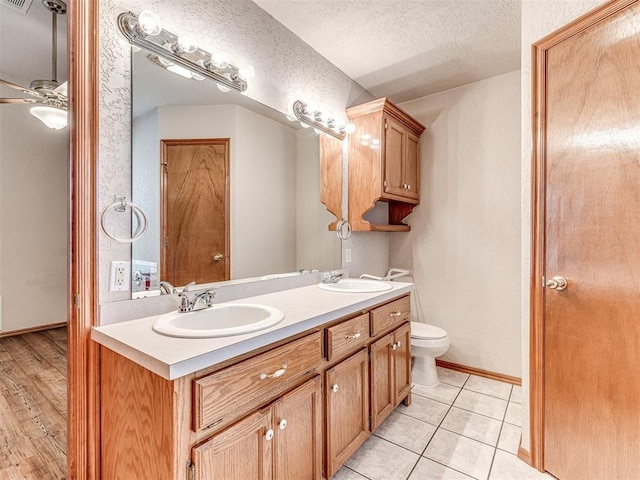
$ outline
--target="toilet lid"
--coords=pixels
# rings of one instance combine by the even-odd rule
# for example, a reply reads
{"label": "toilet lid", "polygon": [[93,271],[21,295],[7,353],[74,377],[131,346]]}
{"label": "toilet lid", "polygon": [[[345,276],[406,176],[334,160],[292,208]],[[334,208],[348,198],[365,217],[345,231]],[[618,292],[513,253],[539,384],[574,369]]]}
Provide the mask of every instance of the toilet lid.
{"label": "toilet lid", "polygon": [[447,332],[443,329],[436,326],[430,325],[424,323],[416,322],[411,322],[411,337],[415,338],[430,339],[436,339],[443,338],[447,336]]}

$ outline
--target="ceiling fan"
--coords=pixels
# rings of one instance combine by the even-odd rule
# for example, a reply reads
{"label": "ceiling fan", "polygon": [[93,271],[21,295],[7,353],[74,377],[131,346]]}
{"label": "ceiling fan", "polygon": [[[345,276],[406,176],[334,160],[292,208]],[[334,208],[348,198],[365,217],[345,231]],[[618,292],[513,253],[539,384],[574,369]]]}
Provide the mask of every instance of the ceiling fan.
{"label": "ceiling fan", "polygon": [[43,5],[52,12],[52,80],[33,80],[28,88],[0,79],[0,84],[16,90],[34,98],[0,98],[0,104],[27,104],[32,106],[29,112],[51,129],[60,129],[67,126],[67,112],[68,104],[67,81],[60,85],[57,80],[57,15],[65,14],[67,10],[65,2],[61,0],[42,0]]}

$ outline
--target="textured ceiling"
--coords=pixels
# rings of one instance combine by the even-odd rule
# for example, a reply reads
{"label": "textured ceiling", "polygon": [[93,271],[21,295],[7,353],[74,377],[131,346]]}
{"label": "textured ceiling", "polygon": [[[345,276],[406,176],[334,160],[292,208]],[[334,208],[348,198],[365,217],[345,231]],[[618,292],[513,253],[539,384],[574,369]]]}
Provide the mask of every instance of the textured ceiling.
{"label": "textured ceiling", "polygon": [[520,0],[253,0],[262,8],[352,78],[377,97],[386,96],[397,102],[402,102],[514,70],[520,69]]}

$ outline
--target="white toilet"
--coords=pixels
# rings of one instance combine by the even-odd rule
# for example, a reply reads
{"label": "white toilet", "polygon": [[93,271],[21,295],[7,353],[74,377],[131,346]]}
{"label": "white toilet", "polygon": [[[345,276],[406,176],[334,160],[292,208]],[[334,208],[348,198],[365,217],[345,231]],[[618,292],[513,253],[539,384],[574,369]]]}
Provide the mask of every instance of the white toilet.
{"label": "white toilet", "polygon": [[450,341],[447,332],[441,328],[423,323],[417,322],[411,322],[411,352],[414,359],[412,370],[412,380],[415,384],[432,387],[438,385],[439,381],[435,362],[435,358],[444,354],[448,349],[450,345]]}

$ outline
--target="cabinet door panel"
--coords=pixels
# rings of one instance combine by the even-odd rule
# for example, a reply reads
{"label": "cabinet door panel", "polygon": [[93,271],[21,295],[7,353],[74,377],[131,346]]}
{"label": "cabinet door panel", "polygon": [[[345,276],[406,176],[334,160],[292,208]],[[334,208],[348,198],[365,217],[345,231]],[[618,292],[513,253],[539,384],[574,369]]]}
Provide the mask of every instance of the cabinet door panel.
{"label": "cabinet door panel", "polygon": [[369,412],[369,391],[368,354],[366,349],[357,353],[326,371],[326,395],[327,455],[327,474],[330,478],[346,460],[370,435],[368,422]]}
{"label": "cabinet door panel", "polygon": [[322,479],[323,426],[322,419],[321,376],[317,376],[275,402],[273,406],[273,428],[275,432],[276,446],[274,460],[274,480],[288,480],[299,479],[318,480]]}
{"label": "cabinet door panel", "polygon": [[392,332],[371,345],[371,404],[372,430],[376,429],[393,410],[395,408],[394,399],[395,386],[394,377],[394,351],[391,349],[395,338]]}
{"label": "cabinet door panel", "polygon": [[201,445],[193,448],[192,456],[196,471],[197,478],[211,480],[272,480],[274,439],[266,440],[266,432],[271,428],[271,418],[270,409],[255,413],[228,428]]}
{"label": "cabinet door panel", "polygon": [[394,361],[395,395],[394,408],[399,401],[407,396],[411,389],[411,355],[410,346],[411,342],[410,329],[410,324],[408,323],[396,330],[394,336],[397,347],[394,351]]}
{"label": "cabinet door panel", "polygon": [[403,183],[407,185],[407,187],[404,191],[404,196],[417,200],[420,198],[419,185],[419,145],[420,137],[410,132],[407,132],[406,139],[406,148],[402,170]]}
{"label": "cabinet door panel", "polygon": [[384,167],[386,184],[383,189],[385,193],[404,196],[406,192],[405,191],[402,172],[403,158],[405,147],[405,128],[402,124],[385,115],[384,120],[385,127],[384,144]]}

